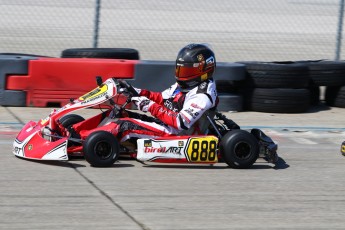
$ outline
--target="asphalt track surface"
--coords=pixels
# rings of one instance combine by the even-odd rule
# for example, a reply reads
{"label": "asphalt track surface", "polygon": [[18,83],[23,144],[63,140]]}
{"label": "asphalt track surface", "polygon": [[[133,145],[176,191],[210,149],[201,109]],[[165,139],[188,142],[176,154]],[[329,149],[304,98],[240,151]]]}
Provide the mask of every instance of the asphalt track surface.
{"label": "asphalt track surface", "polygon": [[[344,213],[345,209],[345,159],[340,153],[340,144],[345,138],[345,109],[318,106],[303,114],[277,114],[250,112],[224,113],[244,128],[260,127],[278,143],[280,160],[277,166],[259,160],[251,169],[243,170],[230,169],[223,162],[213,166],[207,165],[143,164],[133,160],[121,159],[109,168],[92,168],[82,159],[74,159],[66,162],[38,161],[25,160],[14,156],[11,151],[14,138],[23,124],[31,119],[36,120],[46,116],[50,109],[40,108],[0,107],[0,229],[148,229],[152,230],[163,229],[208,229],[344,229],[345,223]],[[96,110],[85,110],[83,116]]]}

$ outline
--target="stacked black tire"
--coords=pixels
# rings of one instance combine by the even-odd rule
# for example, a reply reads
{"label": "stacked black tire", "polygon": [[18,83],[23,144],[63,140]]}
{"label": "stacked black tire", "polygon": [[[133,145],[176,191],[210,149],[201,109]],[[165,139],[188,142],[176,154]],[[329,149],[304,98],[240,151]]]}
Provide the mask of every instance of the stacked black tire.
{"label": "stacked black tire", "polygon": [[312,83],[314,87],[325,86],[325,102],[328,106],[345,108],[345,62],[341,61],[310,61],[306,62],[308,66],[309,70],[309,74]]}
{"label": "stacked black tire", "polygon": [[135,60],[139,60],[139,54],[138,50],[130,48],[71,48],[62,51],[61,56],[63,58],[92,58],[113,59],[118,59]]}
{"label": "stacked black tire", "polygon": [[247,74],[246,79],[240,86],[242,92],[244,96],[244,106],[246,110],[262,112],[279,113],[302,113],[307,111],[311,104],[311,95],[308,65],[306,63],[286,62],[240,62],[245,65]]}

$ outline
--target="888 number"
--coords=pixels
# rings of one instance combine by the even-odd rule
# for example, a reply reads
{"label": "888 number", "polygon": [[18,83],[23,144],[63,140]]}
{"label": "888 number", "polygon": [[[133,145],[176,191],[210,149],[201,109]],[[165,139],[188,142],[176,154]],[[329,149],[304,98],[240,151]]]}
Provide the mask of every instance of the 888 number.
{"label": "888 number", "polygon": [[217,143],[218,139],[210,137],[206,137],[208,138],[196,138],[191,140],[187,149],[187,151],[189,158],[191,162],[216,162],[218,161],[217,156]]}

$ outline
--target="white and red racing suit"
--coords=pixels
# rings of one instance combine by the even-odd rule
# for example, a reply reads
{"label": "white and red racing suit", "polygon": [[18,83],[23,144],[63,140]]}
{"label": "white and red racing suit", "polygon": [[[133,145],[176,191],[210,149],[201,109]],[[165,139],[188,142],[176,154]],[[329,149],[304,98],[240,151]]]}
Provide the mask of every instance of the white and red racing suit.
{"label": "white and red racing suit", "polygon": [[182,92],[177,83],[162,92],[154,92],[143,89],[137,91],[140,91],[140,96],[144,96],[154,102],[151,105],[148,110],[154,118],[144,115],[131,112],[128,113],[129,117],[127,118],[122,118],[92,130],[86,131],[81,131],[81,137],[85,138],[92,132],[99,130],[103,130],[108,131],[115,135],[122,142],[130,138],[151,138],[178,135],[181,131],[190,129],[196,121],[208,110],[215,107],[218,102],[216,86],[213,80],[209,80],[186,92]]}

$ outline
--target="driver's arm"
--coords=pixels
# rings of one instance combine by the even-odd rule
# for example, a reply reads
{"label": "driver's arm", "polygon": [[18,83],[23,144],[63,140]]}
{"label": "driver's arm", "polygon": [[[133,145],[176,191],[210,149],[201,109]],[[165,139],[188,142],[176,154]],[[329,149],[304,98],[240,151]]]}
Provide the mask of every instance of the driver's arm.
{"label": "driver's arm", "polygon": [[155,92],[144,89],[140,89],[136,88],[135,89],[139,94],[140,96],[144,96],[153,101],[161,105],[165,104],[164,103],[164,98],[169,98],[174,90],[176,89],[176,85],[177,85],[176,83],[173,85],[161,92]]}
{"label": "driver's arm", "polygon": [[159,104],[163,104],[163,100],[162,93],[160,92],[153,92],[148,90],[142,89],[141,89],[139,94],[140,96],[144,96],[153,101]]}
{"label": "driver's arm", "polygon": [[202,114],[213,106],[212,103],[206,94],[196,94],[192,96],[192,97],[185,101],[183,107],[180,112],[174,112],[168,109],[164,106],[154,103],[149,107],[148,111],[155,117],[159,119],[166,124],[176,129],[181,130],[188,130],[202,115]]}

